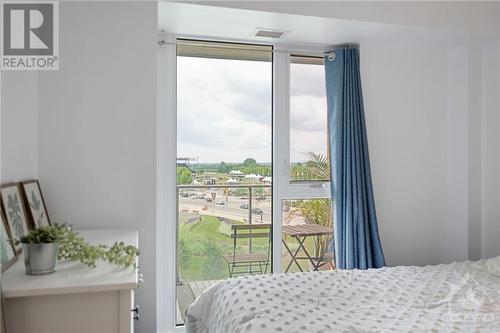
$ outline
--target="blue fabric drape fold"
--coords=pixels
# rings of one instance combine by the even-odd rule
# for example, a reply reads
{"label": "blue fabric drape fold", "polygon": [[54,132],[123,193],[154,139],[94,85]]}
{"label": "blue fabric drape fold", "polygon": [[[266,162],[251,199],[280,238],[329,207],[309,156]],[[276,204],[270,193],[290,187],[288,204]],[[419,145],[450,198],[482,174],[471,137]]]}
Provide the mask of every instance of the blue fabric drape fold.
{"label": "blue fabric drape fold", "polygon": [[325,55],[325,69],[328,115],[329,146],[332,198],[334,214],[334,237],[336,264],[339,269],[358,269],[378,268],[386,265],[379,237],[371,177],[360,73],[359,64],[359,54],[357,48],[346,47],[334,49],[330,54]]}

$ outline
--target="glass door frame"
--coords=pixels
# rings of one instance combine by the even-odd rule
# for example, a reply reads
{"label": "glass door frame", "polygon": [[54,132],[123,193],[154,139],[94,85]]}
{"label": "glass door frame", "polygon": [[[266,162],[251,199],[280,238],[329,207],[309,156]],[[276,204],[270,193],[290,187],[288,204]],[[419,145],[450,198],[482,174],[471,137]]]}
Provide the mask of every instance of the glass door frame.
{"label": "glass door frame", "polygon": [[[177,138],[177,62],[176,39],[205,39],[198,36],[175,35],[160,33],[158,37],[157,86],[157,149],[156,178],[157,184],[156,217],[156,320],[157,332],[184,332],[184,326],[176,326],[177,233],[177,195],[176,184]],[[327,46],[309,47],[241,40],[204,38],[209,41],[229,42],[268,45],[273,46],[272,121],[272,213],[273,232],[272,253],[272,273],[282,272],[281,263],[282,247],[281,236],[283,200],[298,199],[330,198],[330,182],[292,182],[289,175],[290,171],[290,54],[310,56],[323,56],[323,52],[328,50]]]}
{"label": "glass door frame", "polygon": [[281,259],[282,251],[282,220],[283,204],[284,200],[305,199],[330,198],[330,181],[318,181],[302,182],[292,181],[290,175],[291,170],[290,155],[290,55],[319,56],[323,56],[324,48],[306,49],[283,45],[275,46],[275,52],[273,66],[274,73],[273,92],[274,101],[273,114],[273,202],[273,273],[282,273]]}

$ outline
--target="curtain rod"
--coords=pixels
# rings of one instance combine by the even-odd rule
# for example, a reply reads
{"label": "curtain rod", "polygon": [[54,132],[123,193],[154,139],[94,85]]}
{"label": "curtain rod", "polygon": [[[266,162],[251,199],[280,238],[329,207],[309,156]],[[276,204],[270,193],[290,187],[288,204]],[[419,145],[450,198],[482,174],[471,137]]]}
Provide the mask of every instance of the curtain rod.
{"label": "curtain rod", "polygon": [[336,57],[335,50],[342,49],[347,49],[358,48],[359,46],[358,44],[354,44],[346,43],[347,44],[343,44],[332,46],[331,49],[333,50],[324,52],[324,56],[327,56],[329,61],[334,61]]}
{"label": "curtain rod", "polygon": [[[263,52],[280,53],[294,55],[294,53],[300,52],[301,50],[297,51],[279,50],[269,49],[271,50],[261,50],[252,48],[238,47],[233,47],[225,46],[220,44],[214,45],[203,45],[203,43],[195,44],[197,43],[184,43],[184,45],[188,45],[193,46],[210,48],[231,49],[248,51],[255,52]],[[166,46],[178,46],[180,43],[172,42],[167,42],[163,40],[159,40],[157,45],[161,47]],[[302,57],[319,58],[323,57],[320,55],[317,56],[313,55],[298,55],[297,56]],[[267,47],[271,48],[271,45],[255,44],[247,44],[252,45],[258,46]],[[311,52],[319,54],[323,51]],[[309,50],[304,50],[302,50],[306,52],[310,52]],[[213,42],[216,43],[225,43],[223,42]],[[226,44],[231,44],[230,42]],[[211,42],[206,42],[209,43]],[[243,43],[238,43],[241,44]]]}

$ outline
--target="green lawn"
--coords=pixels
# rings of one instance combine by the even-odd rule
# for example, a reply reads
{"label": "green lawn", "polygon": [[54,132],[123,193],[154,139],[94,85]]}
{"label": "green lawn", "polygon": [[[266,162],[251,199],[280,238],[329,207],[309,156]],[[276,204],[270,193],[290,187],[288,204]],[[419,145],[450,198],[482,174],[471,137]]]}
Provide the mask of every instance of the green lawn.
{"label": "green lawn", "polygon": [[[200,215],[198,220],[186,223],[186,217],[181,218],[181,223],[179,227],[179,264],[180,276],[183,281],[220,279],[229,278],[227,265],[222,256],[225,254],[231,254],[233,250],[233,241],[230,236],[231,228],[231,224],[242,224],[238,221],[225,219],[220,219],[214,216]],[[252,247],[253,251],[258,253],[265,252],[268,247],[268,240],[265,238],[257,238],[252,240]],[[248,253],[248,240],[239,239],[237,245],[237,253]]]}
{"label": "green lawn", "polygon": [[[178,256],[180,277],[183,282],[205,280],[224,279],[229,277],[227,265],[222,256],[225,254],[231,254],[233,250],[233,241],[230,236],[231,228],[231,224],[242,224],[242,222],[205,215],[201,215],[197,218],[189,217],[185,214],[180,214],[179,237],[179,247]],[[261,253],[266,251],[268,247],[268,239],[264,238],[256,238],[252,240],[252,246],[253,252]],[[248,253],[248,239],[239,239],[237,245],[237,253]],[[297,243],[288,238],[287,243],[293,252],[297,247]],[[289,261],[289,256],[285,254],[282,258],[282,264],[284,270]],[[311,238],[306,241],[306,248],[312,252],[313,250],[313,243]],[[304,271],[309,269],[307,261],[303,260],[300,263]],[[294,263],[290,272],[299,271]],[[270,266],[267,271],[270,272]]]}

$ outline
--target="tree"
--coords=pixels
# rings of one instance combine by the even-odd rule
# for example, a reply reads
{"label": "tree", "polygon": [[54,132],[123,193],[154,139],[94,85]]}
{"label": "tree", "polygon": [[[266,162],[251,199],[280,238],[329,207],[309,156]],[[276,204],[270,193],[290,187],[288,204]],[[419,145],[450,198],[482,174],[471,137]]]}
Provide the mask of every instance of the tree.
{"label": "tree", "polygon": [[217,167],[217,172],[222,173],[227,173],[231,171],[232,171],[233,167],[229,164],[223,161],[221,161],[219,165]]}
{"label": "tree", "polygon": [[186,185],[191,184],[193,180],[192,173],[187,167],[181,166],[182,167],[177,167],[176,174],[177,172],[177,184],[180,185]]}
{"label": "tree", "polygon": [[253,166],[257,166],[257,163],[255,159],[253,158],[246,158],[243,163],[243,166],[248,167]]}
{"label": "tree", "polygon": [[294,165],[293,164],[291,175],[293,180],[303,180],[307,179],[310,172],[309,173],[309,168],[306,167],[299,163],[298,163]]}

